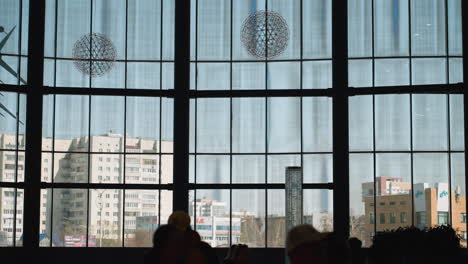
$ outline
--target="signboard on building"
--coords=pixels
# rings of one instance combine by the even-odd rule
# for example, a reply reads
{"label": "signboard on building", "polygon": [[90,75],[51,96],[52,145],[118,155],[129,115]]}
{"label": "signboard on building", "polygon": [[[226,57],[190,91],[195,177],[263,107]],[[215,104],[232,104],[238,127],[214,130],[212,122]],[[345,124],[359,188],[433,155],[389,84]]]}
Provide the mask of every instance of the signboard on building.
{"label": "signboard on building", "polygon": [[414,184],[413,190],[414,196],[414,201],[415,211],[417,212],[421,212],[426,211],[426,204],[425,193],[425,189],[429,187],[427,183],[416,183],[418,184]]}
{"label": "signboard on building", "polygon": [[[84,235],[65,235],[64,240],[64,246],[67,247],[86,247],[86,236]],[[88,247],[95,247],[96,245],[96,240],[95,236],[91,236],[90,234],[88,241]]]}
{"label": "signboard on building", "polygon": [[437,211],[440,212],[448,212],[449,206],[449,191],[448,184],[446,183],[437,183]]}

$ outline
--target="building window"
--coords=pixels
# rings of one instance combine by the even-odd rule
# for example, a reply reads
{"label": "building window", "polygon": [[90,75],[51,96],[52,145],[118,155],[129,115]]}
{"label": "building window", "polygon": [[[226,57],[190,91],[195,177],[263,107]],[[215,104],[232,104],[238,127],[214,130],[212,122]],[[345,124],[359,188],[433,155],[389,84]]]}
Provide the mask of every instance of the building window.
{"label": "building window", "polygon": [[407,222],[407,213],[405,212],[401,212],[400,215],[400,223],[402,224],[406,224]]}
{"label": "building window", "polygon": [[380,213],[380,224],[385,224],[386,221],[385,217],[385,213]]}
{"label": "building window", "polygon": [[447,225],[449,223],[448,220],[448,212],[439,212],[437,213],[438,217],[438,224],[441,225]]}
{"label": "building window", "polygon": [[396,222],[396,213],[392,212],[390,214],[390,224],[395,224]]}
{"label": "building window", "polygon": [[466,223],[467,221],[467,214],[465,213],[461,213],[461,218],[460,222],[462,223]]}
{"label": "building window", "polygon": [[426,212],[416,212],[416,223],[417,227],[422,228],[424,228],[426,225]]}

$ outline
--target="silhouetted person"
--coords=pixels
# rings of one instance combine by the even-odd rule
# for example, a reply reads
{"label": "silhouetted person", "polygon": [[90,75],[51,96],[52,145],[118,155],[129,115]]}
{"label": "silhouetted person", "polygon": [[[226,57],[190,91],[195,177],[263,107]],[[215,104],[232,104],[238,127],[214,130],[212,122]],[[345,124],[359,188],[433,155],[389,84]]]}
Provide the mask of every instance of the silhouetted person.
{"label": "silhouetted person", "polygon": [[251,256],[250,251],[247,245],[243,244],[235,244],[237,245],[232,245],[230,249],[229,250],[227,255],[223,261],[223,264],[250,264],[251,262]]}
{"label": "silhouetted person", "polygon": [[316,263],[318,264],[325,263],[323,260],[323,249],[320,242],[325,238],[326,234],[318,232],[315,228],[310,225],[305,224],[303,225],[299,225],[291,229],[288,233],[286,241],[286,246],[287,254],[289,258],[291,264],[305,264]]}
{"label": "silhouetted person", "polygon": [[207,243],[205,242],[200,242],[199,245],[199,247],[205,258],[205,263],[208,264],[219,264],[219,260],[214,249]]}
{"label": "silhouetted person", "polygon": [[153,248],[146,255],[144,260],[145,264],[178,264],[182,262],[184,257],[183,250],[183,233],[173,225],[161,225],[156,231],[153,236]]}
{"label": "silhouetted person", "polygon": [[460,263],[460,238],[450,226],[439,226],[422,230],[415,227],[400,228],[383,232],[379,232],[374,236],[370,254],[373,263],[400,263],[403,261],[407,263],[417,264],[448,263]]}
{"label": "silhouetted person", "polygon": [[304,224],[306,225],[299,225],[291,229],[288,233],[286,243],[287,254],[290,260],[291,264],[346,264],[350,263],[350,250],[347,241],[338,237],[336,234],[327,232],[323,233],[318,231],[310,225]]}
{"label": "silhouetted person", "polygon": [[362,248],[362,241],[355,237],[353,237],[348,240],[348,242],[351,252],[351,256],[352,264],[363,264],[365,263],[365,259]]}

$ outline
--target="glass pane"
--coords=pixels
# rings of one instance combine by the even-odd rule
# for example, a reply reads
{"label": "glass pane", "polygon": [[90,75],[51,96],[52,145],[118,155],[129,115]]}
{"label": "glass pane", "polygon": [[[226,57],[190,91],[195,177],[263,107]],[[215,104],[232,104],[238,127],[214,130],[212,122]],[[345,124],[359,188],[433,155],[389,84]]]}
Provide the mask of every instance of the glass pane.
{"label": "glass pane", "polygon": [[232,152],[254,152],[258,153],[265,152],[265,136],[266,132],[265,125],[265,98],[232,98]]}
{"label": "glass pane", "polygon": [[459,83],[463,82],[463,60],[459,58],[452,58],[450,59],[449,60],[449,83]]}
{"label": "glass pane", "polygon": [[122,229],[123,227],[122,222],[123,218],[122,209],[123,191],[112,189],[95,189],[90,190],[89,199],[89,233],[90,237],[95,236],[96,238],[96,247],[122,247]]}
{"label": "glass pane", "polygon": [[265,63],[233,63],[232,66],[232,90],[249,89],[255,89],[257,90],[266,89],[265,80],[266,82],[265,73]]}
{"label": "glass pane", "polygon": [[174,99],[168,98],[162,98],[161,105],[162,103],[161,116],[161,153],[173,153],[174,131]]}
{"label": "glass pane", "polygon": [[[40,221],[39,230],[40,234],[39,245],[41,247],[50,247],[53,243],[51,238],[51,218],[52,214],[50,207],[52,196],[52,189],[41,189],[41,197],[40,201],[41,205],[40,208]],[[44,235],[48,233],[50,235]]]}
{"label": "glass pane", "polygon": [[[92,154],[90,157],[91,166],[90,171],[90,182],[95,183],[123,183],[123,163],[124,155],[120,154]],[[126,164],[126,172],[130,169]],[[136,168],[139,169],[139,167]]]}
{"label": "glass pane", "polygon": [[[196,200],[191,200],[189,208],[189,213],[192,218],[195,218],[195,225],[194,229],[198,232],[202,240],[208,243],[213,247],[229,247],[230,243],[230,239],[229,235],[231,227],[230,218],[230,194],[229,190],[196,190]],[[239,218],[233,215],[232,222],[233,239],[238,243],[239,239],[240,223]]]}
{"label": "glass pane", "polygon": [[23,178],[24,164],[24,153],[19,151],[19,155],[14,151],[0,151],[0,160],[2,167],[0,177],[1,177],[0,182],[16,182],[17,176],[19,180],[23,180],[16,174],[21,174],[21,178]]}
{"label": "glass pane", "polygon": [[375,219],[374,190],[374,169],[373,154],[350,154],[350,161],[349,166],[350,174],[350,206],[350,237],[356,237],[363,242],[363,247],[370,247],[372,243],[372,237],[375,231]]}
{"label": "glass pane", "polygon": [[314,227],[321,232],[333,232],[333,192],[328,190],[303,190],[303,223],[311,224]]}
{"label": "glass pane", "polygon": [[449,55],[462,55],[462,17],[461,0],[447,0],[448,14],[448,33]]}
{"label": "glass pane", "polygon": [[161,158],[161,164],[160,168],[161,178],[161,184],[168,184],[173,183],[173,165],[174,161],[173,159],[173,155],[162,155]]}
{"label": "glass pane", "polygon": [[57,8],[57,48],[57,56],[63,58],[72,58],[73,47],[76,41],[80,39],[83,35],[89,34],[90,29],[91,1],[72,0],[70,1],[61,1]]}
{"label": "glass pane", "polygon": [[308,155],[303,155],[303,183],[326,183],[333,182],[333,161],[332,154],[312,154]]}
{"label": "glass pane", "polygon": [[[130,0],[128,3],[128,12],[127,55],[128,59],[153,59],[155,60],[160,59],[161,46],[161,7],[166,1]],[[124,6],[122,10],[126,10]]]}
{"label": "glass pane", "polygon": [[427,56],[446,55],[446,48],[445,44],[446,40],[445,35],[446,35],[445,26],[445,1],[437,1],[411,0],[411,28],[412,42],[411,46],[412,50],[412,55],[419,56]]}
{"label": "glass pane", "polygon": [[349,147],[350,151],[366,151],[373,150],[373,105],[372,96],[354,96],[349,98]]}
{"label": "glass pane", "polygon": [[1,143],[1,149],[8,149],[25,148],[17,145],[17,134],[18,129],[24,130],[25,123],[25,119],[20,116],[18,119],[18,105],[19,95],[16,93],[1,92],[3,96],[0,97],[0,105],[2,108],[0,111],[0,133],[3,139]]}
{"label": "glass pane", "polygon": [[387,154],[376,154],[376,179],[375,186],[377,187],[376,194],[376,220],[377,231],[381,231],[403,227],[411,226],[412,222],[411,215],[412,217],[411,178],[411,158],[410,154],[395,153]]}
{"label": "glass pane", "polygon": [[302,65],[302,89],[324,89],[332,87],[332,65],[331,61],[305,61]]}
{"label": "glass pane", "polygon": [[126,83],[128,89],[161,89],[160,77],[161,79],[161,64],[152,62],[153,63],[136,62],[136,63],[130,61],[127,65],[127,85]]}
{"label": "glass pane", "polygon": [[267,128],[268,152],[300,152],[300,147],[301,129],[300,98],[267,98],[268,105],[267,120]]}
{"label": "glass pane", "polygon": [[349,34],[348,41],[348,47],[349,57],[368,57],[372,55],[372,0],[348,0],[348,32],[352,32],[352,34]]}
{"label": "glass pane", "polygon": [[446,64],[446,59],[434,58],[425,58],[421,59],[412,59],[412,81],[414,85],[433,84],[443,84],[447,83]]}
{"label": "glass pane", "polygon": [[464,150],[464,110],[463,95],[450,95],[450,141],[450,146],[451,150]]}
{"label": "glass pane", "polygon": [[[87,232],[88,204],[88,191],[84,189],[53,189],[47,192],[47,205],[46,216],[48,221],[52,222],[46,225],[46,231],[51,225],[52,233],[52,246],[57,247],[86,247],[87,244],[90,247],[96,247],[96,233],[89,230],[88,240],[86,237]],[[90,207],[95,207],[96,205],[89,203]],[[92,213],[96,213],[94,209]]]}
{"label": "glass pane", "polygon": [[[2,32],[6,35],[11,34],[9,38],[4,38],[8,40],[0,52],[6,54],[13,54],[17,55],[22,54],[26,55],[28,50],[28,27],[29,1],[21,0],[6,0],[2,2],[0,13],[0,24],[3,28]],[[19,41],[21,37],[21,43]]]}
{"label": "glass pane", "polygon": [[267,218],[267,224],[266,228],[267,236],[267,248],[284,248],[286,239],[286,213],[285,190],[268,190],[268,202],[267,209],[268,213]]}
{"label": "glass pane", "polygon": [[[125,88],[125,64],[123,63],[117,62],[113,62],[112,67],[111,69],[101,76],[92,77],[91,83],[91,87],[94,88]],[[92,71],[98,71],[93,68],[92,67]],[[95,63],[98,63],[102,61],[99,61]],[[103,67],[104,69],[104,66],[100,66]]]}
{"label": "glass pane", "polygon": [[232,183],[265,183],[265,155],[232,155]]}
{"label": "glass pane", "polygon": [[158,228],[161,223],[159,215],[159,210],[160,202],[159,191],[155,190],[125,190],[124,225],[125,247],[152,247],[152,238],[154,231]]}
{"label": "glass pane", "polygon": [[398,0],[394,1],[374,1],[374,16],[375,56],[407,56],[409,52],[408,29],[409,31],[408,22],[408,0]]}
{"label": "glass pane", "polygon": [[312,1],[302,1],[302,13],[303,47],[303,58],[309,59],[324,58],[331,58],[332,40],[332,5],[331,1],[316,0]]}
{"label": "glass pane", "polygon": [[331,152],[333,147],[332,132],[332,102],[331,98],[323,97],[304,97],[302,100],[302,142],[302,148],[304,152]]}
{"label": "glass pane", "polygon": [[42,153],[41,172],[41,181],[44,182],[48,182],[48,183],[52,182],[53,175],[52,166],[53,160],[52,158],[53,154],[51,153]]}
{"label": "glass pane", "polygon": [[73,61],[69,60],[57,60],[56,63],[55,83],[57,87],[82,87],[86,88],[90,87],[90,83],[89,76],[84,74],[81,74],[75,65]]}
{"label": "glass pane", "polygon": [[286,168],[291,167],[301,166],[301,159],[300,155],[269,155],[267,161],[268,162],[267,179],[268,183],[285,183],[286,175]]}
{"label": "glass pane", "polygon": [[229,99],[197,99],[197,123],[196,127],[197,139],[197,152],[201,153],[204,152],[208,153],[219,152],[229,152],[230,146],[230,104]]}
{"label": "glass pane", "polygon": [[452,226],[460,236],[464,230],[466,233],[466,203],[465,174],[465,170],[464,153],[455,153],[451,155],[451,182],[452,206],[451,211],[452,209],[451,222]]}
{"label": "glass pane", "polygon": [[243,25],[248,17],[258,11],[265,10],[266,4],[266,0],[258,0],[256,1],[249,1],[248,3],[244,1],[232,1],[233,7],[233,24],[232,28],[233,32],[233,37],[232,41],[233,49],[233,59],[238,60],[260,60],[263,58],[258,58],[254,56],[250,55],[248,51],[242,42],[242,37],[241,39]]}
{"label": "glass pane", "polygon": [[161,99],[152,97],[127,97],[126,108],[126,151],[129,152],[158,152],[160,149],[159,143],[160,135],[160,113],[161,109],[160,103]]}
{"label": "glass pane", "polygon": [[414,167],[413,171],[414,175],[414,181],[413,190],[414,196],[415,226],[422,228],[446,223],[439,223],[437,217],[431,217],[432,215],[442,213],[449,214],[449,188],[448,183],[449,179],[448,160],[448,155],[440,153],[421,153],[419,154],[414,154]]}
{"label": "glass pane", "polygon": [[[132,184],[130,183],[139,184],[158,184],[160,180],[159,177],[159,169],[161,161],[159,155],[125,155],[125,183]],[[119,164],[120,167],[124,164]]]}
{"label": "glass pane", "polygon": [[267,63],[267,89],[300,89],[300,62],[276,62],[274,63]]}
{"label": "glass pane", "polygon": [[409,59],[382,59],[380,60],[375,60],[375,86],[390,86],[405,85],[409,85],[410,81],[409,70]]}
{"label": "glass pane", "polygon": [[0,214],[2,223],[2,229],[0,232],[0,247],[22,246],[21,238],[23,234],[22,230],[23,228],[23,191],[18,189],[10,188],[0,188],[0,195],[2,199],[2,213]]}
{"label": "glass pane", "polygon": [[230,90],[230,64],[226,63],[197,63],[197,90]]}
{"label": "glass pane", "polygon": [[370,60],[349,60],[348,62],[349,70],[348,68],[349,74],[348,78],[349,80],[349,87],[371,87],[373,86],[372,73],[372,61]]}
{"label": "glass pane", "polygon": [[230,1],[226,0],[209,0],[205,1],[201,1],[197,3],[198,9],[198,22],[197,20],[198,28],[198,44],[198,59],[211,60],[225,60],[229,58],[230,52],[230,18]]}
{"label": "glass pane", "polygon": [[42,144],[41,149],[44,151],[51,151],[53,146],[52,147],[53,137],[53,131],[54,127],[53,123],[54,107],[54,101],[55,95],[45,95],[47,96],[43,96],[43,100],[42,123]]}
{"label": "glass pane", "polygon": [[375,95],[375,117],[376,121],[375,128],[375,144],[376,150],[410,150],[410,99],[409,95]]}
{"label": "glass pane", "polygon": [[[104,172],[102,164],[96,165],[98,164],[94,163],[93,167],[90,171],[89,164],[89,158],[88,154],[72,153],[53,153],[53,161],[44,162],[44,167],[43,169],[51,170],[53,181],[59,183],[88,183],[88,176],[91,176],[91,180],[98,182],[98,177],[105,178],[105,176],[102,176]],[[49,165],[50,163],[50,167],[45,165]],[[98,170],[99,167],[102,170]]]}
{"label": "glass pane", "polygon": [[[292,0],[288,1],[278,0],[268,0],[268,11],[275,12],[281,16],[285,21],[289,31],[289,39],[287,45],[282,53],[273,59],[300,59],[301,41],[301,0]],[[274,31],[279,32],[279,30],[277,29]],[[270,36],[272,40],[275,38]]]}
{"label": "glass pane", "polygon": [[174,63],[162,63],[162,84],[161,89],[166,90],[174,89]]}
{"label": "glass pane", "polygon": [[89,132],[89,96],[67,95],[55,95],[55,131],[54,150],[59,151],[67,151],[80,152],[87,151],[89,146],[88,138]]}
{"label": "glass pane", "polygon": [[[265,247],[265,211],[266,207],[265,198],[265,190],[232,190],[232,216],[240,218],[240,238],[238,242],[239,243],[245,244],[252,248],[259,247]],[[234,234],[232,239],[233,243],[236,242],[238,234]]]}
{"label": "glass pane", "polygon": [[448,145],[447,130],[447,95],[413,95],[413,138],[414,150],[447,150]]}
{"label": "glass pane", "polygon": [[[1,84],[24,85],[26,85],[27,77],[27,59],[21,59],[20,57],[16,56],[2,55],[2,62],[4,62],[0,68],[0,78]],[[4,49],[0,50],[1,53],[5,52]],[[3,39],[9,40],[5,36]]]}
{"label": "glass pane", "polygon": [[[124,134],[124,97],[98,96],[93,96],[91,102],[91,136],[93,136],[93,140],[103,140],[102,145],[92,144],[91,149],[94,153],[96,151],[103,152],[115,152],[122,151],[121,140]],[[103,150],[100,150],[101,146]],[[104,141],[109,141],[105,143]]]}
{"label": "glass pane", "polygon": [[230,161],[229,156],[219,155],[198,155],[196,158],[196,183],[230,183]]}

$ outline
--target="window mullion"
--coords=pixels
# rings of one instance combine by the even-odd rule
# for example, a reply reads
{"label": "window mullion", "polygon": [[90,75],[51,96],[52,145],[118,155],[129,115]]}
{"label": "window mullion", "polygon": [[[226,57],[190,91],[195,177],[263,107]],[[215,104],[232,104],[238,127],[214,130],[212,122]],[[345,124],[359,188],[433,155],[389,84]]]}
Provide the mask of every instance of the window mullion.
{"label": "window mullion", "polygon": [[348,97],[346,91],[348,88],[348,36],[347,1],[334,1],[332,5],[332,39],[333,89],[337,91],[333,96],[333,179],[335,188],[333,194],[334,222],[334,231],[341,237],[345,238],[349,236],[349,153],[349,149],[348,104]]}
{"label": "window mullion", "polygon": [[24,202],[24,223],[29,223],[24,225],[23,232],[23,246],[27,248],[39,248],[40,203],[41,148],[42,136],[42,115],[43,97],[44,47],[45,17],[45,0],[35,0],[30,2],[29,11],[28,66],[27,104],[26,111],[26,139],[27,145],[25,155],[25,179]]}

